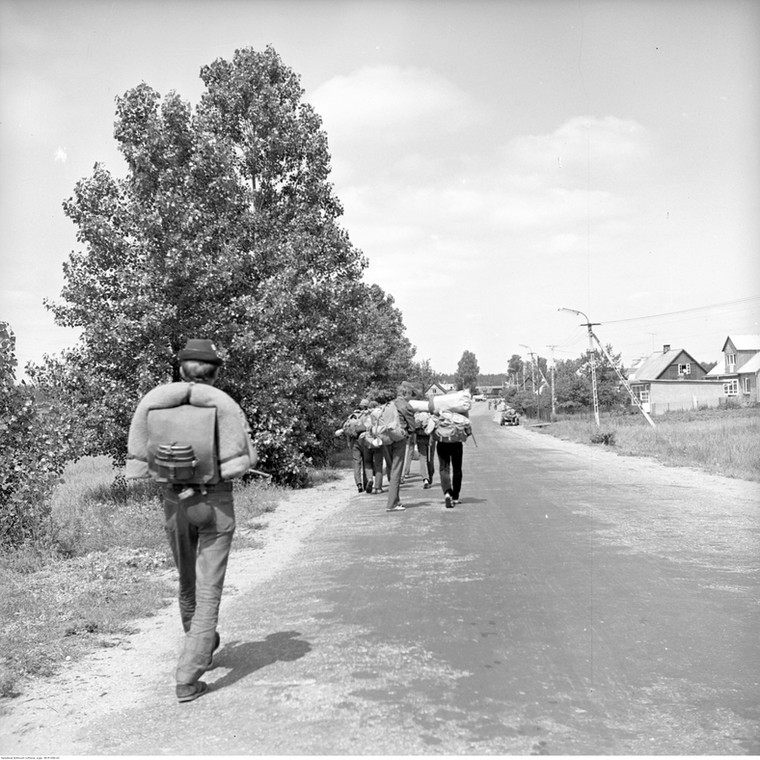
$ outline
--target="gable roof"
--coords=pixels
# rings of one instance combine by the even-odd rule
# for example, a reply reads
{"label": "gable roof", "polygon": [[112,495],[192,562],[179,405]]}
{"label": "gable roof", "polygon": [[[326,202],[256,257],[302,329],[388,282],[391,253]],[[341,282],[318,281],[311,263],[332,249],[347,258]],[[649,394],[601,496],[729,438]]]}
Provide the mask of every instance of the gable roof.
{"label": "gable roof", "polygon": [[683,353],[695,366],[699,364],[689,353],[682,349],[672,349],[666,352],[658,352],[643,360],[636,366],[632,369],[628,379],[631,382],[641,382],[658,379]]}
{"label": "gable roof", "polygon": [[705,376],[706,380],[707,379],[717,378],[725,376],[734,375],[737,373],[735,371],[730,373],[726,371],[724,361],[720,360]]}
{"label": "gable roof", "polygon": [[737,351],[760,351],[760,335],[756,334],[750,335],[729,335],[724,342],[722,350],[724,353],[729,340],[733,345]]}
{"label": "gable roof", "polygon": [[737,374],[752,373],[757,373],[760,369],[760,350],[758,353],[750,359],[737,369]]}

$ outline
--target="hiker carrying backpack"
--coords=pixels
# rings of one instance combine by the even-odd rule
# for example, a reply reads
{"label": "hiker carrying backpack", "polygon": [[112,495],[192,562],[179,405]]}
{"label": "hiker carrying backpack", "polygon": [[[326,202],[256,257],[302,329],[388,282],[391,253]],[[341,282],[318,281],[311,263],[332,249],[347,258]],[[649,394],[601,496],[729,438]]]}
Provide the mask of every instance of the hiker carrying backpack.
{"label": "hiker carrying backpack", "polygon": [[447,509],[453,508],[459,501],[463,477],[462,467],[464,442],[472,433],[470,421],[466,415],[447,411],[442,411],[436,414],[436,428],[433,434],[437,441],[436,448],[441,486],[444,497],[444,504]]}
{"label": "hiker carrying backpack", "polygon": [[463,442],[471,435],[471,424],[469,418],[462,414],[444,411],[434,415],[435,423],[434,433],[436,440],[450,443]]}
{"label": "hiker carrying backpack", "polygon": [[210,340],[190,339],[178,355],[183,381],[156,387],[140,399],[129,429],[126,477],[132,479],[149,477],[161,484],[166,531],[179,577],[179,610],[186,637],[176,670],[176,695],[179,702],[189,702],[204,694],[208,686],[198,678],[211,666],[213,653],[220,645],[217,623],[222,590],[235,523],[232,480],[240,477],[256,464],[257,455],[244,414],[236,402],[224,392],[213,387],[222,361]]}
{"label": "hiker carrying backpack", "polygon": [[395,442],[405,440],[409,433],[406,426],[402,421],[395,400],[392,400],[383,405],[378,412],[373,418],[370,432],[372,436],[381,440],[384,445],[389,445]]}

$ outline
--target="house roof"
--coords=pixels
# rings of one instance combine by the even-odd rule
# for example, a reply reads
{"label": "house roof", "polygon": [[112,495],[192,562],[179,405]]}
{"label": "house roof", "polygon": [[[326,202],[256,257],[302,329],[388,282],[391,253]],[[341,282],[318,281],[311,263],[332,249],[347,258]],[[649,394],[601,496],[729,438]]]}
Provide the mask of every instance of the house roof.
{"label": "house roof", "polygon": [[723,360],[720,360],[704,377],[710,379],[730,375],[737,374],[734,372],[730,373],[726,372],[725,367]]}
{"label": "house roof", "polygon": [[725,352],[729,339],[737,351],[760,351],[760,335],[756,334],[751,335],[728,335],[723,345],[722,351]]}
{"label": "house roof", "polygon": [[756,354],[750,359],[737,369],[737,372],[742,374],[747,373],[757,373],[760,369],[760,351]]}
{"label": "house roof", "polygon": [[629,382],[639,382],[658,379],[665,371],[670,366],[683,354],[694,364],[698,364],[689,353],[680,348],[678,349],[671,349],[666,352],[658,352],[643,360],[631,370],[629,377]]}

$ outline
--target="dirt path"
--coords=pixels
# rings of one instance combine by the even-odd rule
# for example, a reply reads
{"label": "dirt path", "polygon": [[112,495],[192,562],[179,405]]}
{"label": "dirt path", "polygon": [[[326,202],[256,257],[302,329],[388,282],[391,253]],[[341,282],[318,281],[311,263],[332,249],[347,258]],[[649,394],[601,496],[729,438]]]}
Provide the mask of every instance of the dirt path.
{"label": "dirt path", "polygon": [[[54,755],[77,754],[76,736],[81,727],[96,722],[102,722],[144,698],[163,692],[173,700],[173,683],[167,684],[161,675],[175,659],[183,637],[175,603],[153,616],[134,623],[139,632],[127,637],[122,647],[97,650],[75,663],[65,664],[60,673],[52,678],[31,681],[22,686],[23,694],[17,698],[0,700],[0,755]],[[292,494],[268,515],[268,524],[261,534],[263,548],[234,551],[230,560],[221,610],[222,632],[225,609],[230,600],[272,577],[297,553],[303,541],[321,524],[347,506],[355,491],[352,474],[346,470],[338,480]]]}

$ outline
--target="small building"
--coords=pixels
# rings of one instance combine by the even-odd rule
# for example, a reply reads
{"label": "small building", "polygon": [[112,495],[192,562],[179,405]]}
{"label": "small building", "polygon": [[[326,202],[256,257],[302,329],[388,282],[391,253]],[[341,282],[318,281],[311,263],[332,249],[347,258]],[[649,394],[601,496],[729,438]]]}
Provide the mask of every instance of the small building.
{"label": "small building", "polygon": [[722,348],[723,358],[707,375],[708,380],[719,383],[723,393],[724,401],[732,400],[742,404],[758,403],[760,399],[758,384],[760,377],[760,335],[734,335],[727,337]]}
{"label": "small building", "polygon": [[425,397],[431,397],[439,395],[446,395],[453,386],[447,384],[445,385],[437,382],[433,382],[425,391]]}
{"label": "small building", "polygon": [[632,390],[641,403],[642,407],[650,414],[660,414],[670,411],[694,409],[702,407],[717,407],[723,398],[722,389],[718,389],[715,384],[706,378],[707,373],[702,365],[683,349],[673,349],[667,343],[661,352],[641,360],[633,365],[629,372],[628,380]]}

